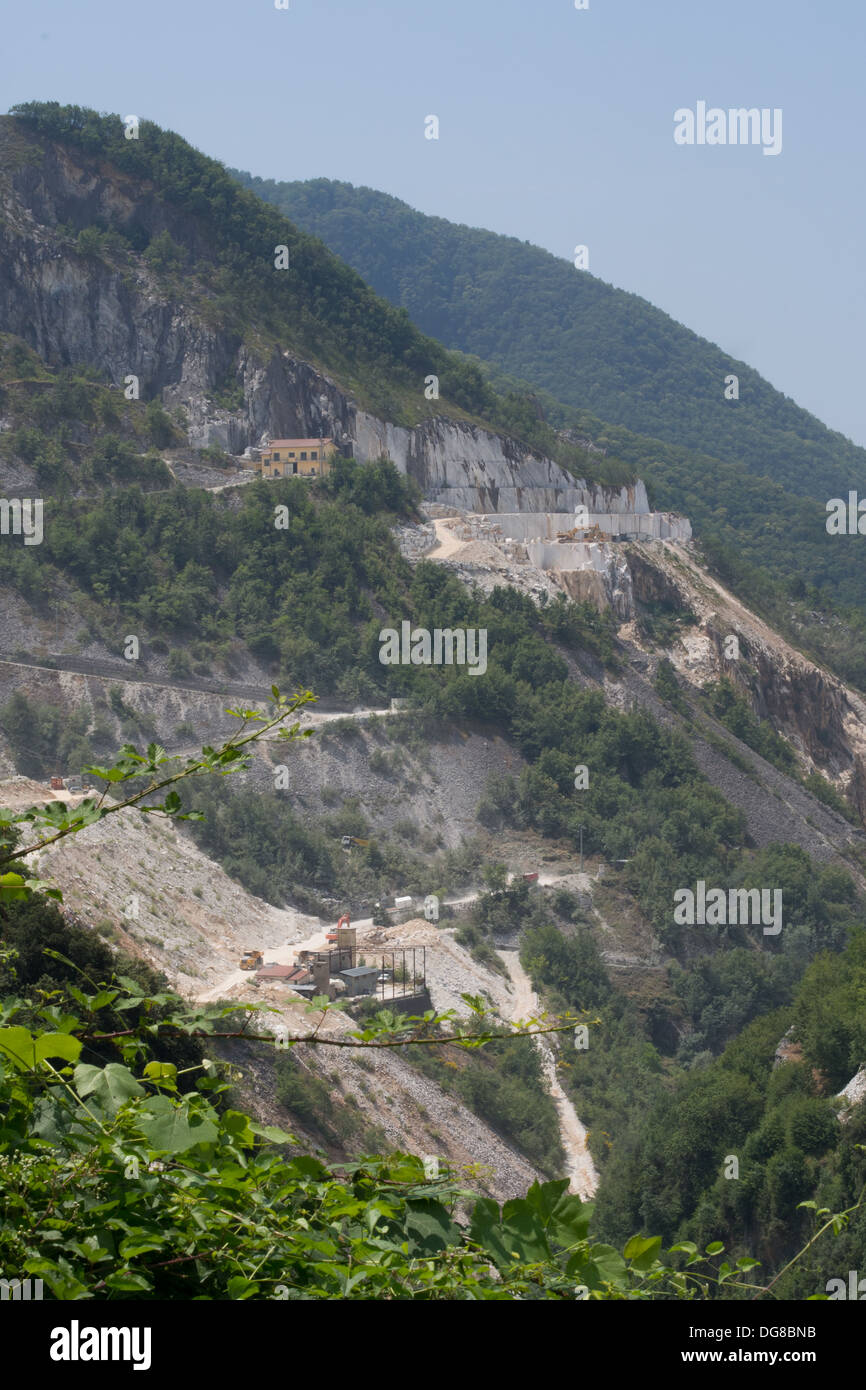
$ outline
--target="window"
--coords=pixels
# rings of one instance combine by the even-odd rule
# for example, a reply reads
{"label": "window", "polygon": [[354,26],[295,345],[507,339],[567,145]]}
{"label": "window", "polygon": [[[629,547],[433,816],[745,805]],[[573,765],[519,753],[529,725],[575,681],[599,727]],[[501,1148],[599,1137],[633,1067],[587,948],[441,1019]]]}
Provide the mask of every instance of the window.
{"label": "window", "polygon": [[310,456],[311,460],[315,461],[316,459],[317,461],[317,451],[311,451]]}
{"label": "window", "polygon": [[300,456],[301,461],[306,461],[307,459],[307,455],[306,451],[301,451]]}
{"label": "window", "polygon": [[296,455],[296,451],[292,450],[291,449],[288,456],[290,459],[294,459]]}
{"label": "window", "polygon": [[276,451],[273,455],[273,461],[277,463],[280,459],[280,453]]}

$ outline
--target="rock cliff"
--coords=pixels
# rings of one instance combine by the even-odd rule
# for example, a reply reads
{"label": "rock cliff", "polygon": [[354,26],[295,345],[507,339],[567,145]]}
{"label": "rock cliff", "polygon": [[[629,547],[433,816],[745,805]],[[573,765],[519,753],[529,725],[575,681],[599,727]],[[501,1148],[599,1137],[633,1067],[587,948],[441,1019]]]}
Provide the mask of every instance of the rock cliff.
{"label": "rock cliff", "polygon": [[[205,297],[190,284],[188,296],[172,295],[141,258],[113,257],[109,249],[83,251],[76,237],[87,228],[114,226],[139,248],[164,231],[200,259],[210,253],[200,223],[133,178],[62,147],[30,140],[7,118],[0,119],[0,327],[22,338],[51,365],[88,364],[120,387],[130,373],[139,378],[142,397],[160,396],[167,407],[184,409],[191,446],[216,444],[236,455],[263,437],[329,436],[352,445],[361,462],[385,453],[418,483],[427,498],[472,512],[572,512],[582,504],[592,513],[650,512],[643,483],[625,489],[591,487],[514,440],[472,424],[439,416],[410,430],[364,412],[337,382],[286,350],[256,351],[220,323]],[[227,388],[240,389],[238,408],[224,409],[216,400]]]}

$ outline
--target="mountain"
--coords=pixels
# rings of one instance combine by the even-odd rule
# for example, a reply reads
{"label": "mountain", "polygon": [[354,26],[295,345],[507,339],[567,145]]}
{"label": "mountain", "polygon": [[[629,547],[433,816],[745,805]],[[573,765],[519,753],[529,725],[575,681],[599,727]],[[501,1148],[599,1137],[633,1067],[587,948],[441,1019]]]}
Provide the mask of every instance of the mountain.
{"label": "mountain", "polygon": [[[396,306],[407,309],[414,321],[452,348],[474,356],[495,385],[534,391],[541,413],[568,436],[588,440],[644,479],[658,507],[688,514],[713,570],[789,638],[862,688],[866,688],[866,566],[859,536],[827,535],[826,502],[854,490],[866,491],[866,453],[777,391],[746,364],[736,361],[638,296],[623,292],[529,243],[422,214],[388,194],[325,179],[283,183],[232,171],[237,180],[325,242]],[[724,383],[730,372],[739,376],[739,400],[725,400]]]}
{"label": "mountain", "polygon": [[[866,451],[829,428],[770,385],[756,371],[682,325],[640,296],[620,290],[527,242],[420,213],[398,199],[372,189],[325,179],[282,183],[231,170],[237,180],[329,246],[393,304],[405,308],[417,325],[450,347],[473,354],[569,405],[589,412],[611,424],[732,463],[818,501],[866,486]],[[725,377],[733,372],[739,379],[739,401],[725,400]]]}
{"label": "mountain", "polygon": [[[404,428],[422,428],[434,420],[487,425],[523,439],[523,453],[544,452],[589,481],[629,482],[629,471],[556,435],[527,398],[496,393],[476,366],[418,332],[404,311],[392,308],[323,245],[255,198],[241,192],[217,162],[206,158],[170,132],[144,121],[138,140],[125,140],[122,122],[79,108],[47,103],[16,107],[18,118],[0,122],[0,165],[7,216],[3,229],[0,313],[5,330],[20,333],[46,361],[91,363],[118,383],[129,372],[139,377],[143,396],[185,397],[200,416],[203,392],[229,416],[237,397],[248,444],[264,430],[332,429],[340,439],[346,427],[327,400],[329,383],[315,379],[324,372],[363,409]],[[294,370],[304,376],[306,419],[287,400],[287,379]],[[210,437],[193,416],[191,440],[206,444]],[[436,378],[438,395],[427,400],[427,378]],[[113,168],[109,179],[98,166],[99,156]],[[221,443],[239,444],[238,429]],[[159,303],[158,285],[171,301]]]}
{"label": "mountain", "polygon": [[[239,969],[238,954],[254,946],[277,959],[351,913],[366,958],[419,950],[431,1004],[470,1022],[483,998],[497,1030],[546,1008],[586,1017],[590,1043],[496,1040],[479,1058],[437,1046],[323,1069],[313,1047],[276,1061],[269,1040],[219,1042],[219,1056],[242,1068],[242,1099],[272,1144],[287,1124],[331,1160],[407,1144],[460,1165],[488,1164],[487,1189],[510,1196],[536,1174],[556,1173],[598,1196],[600,1234],[690,1230],[712,1218],[738,1255],[754,1245],[774,1272],[807,1240],[803,1195],[853,1203],[860,1115],[840,1126],[832,1099],[858,1068],[866,792],[866,702],[707,569],[685,517],[651,510],[687,481],[701,506],[702,468],[732,509],[776,497],[782,522],[795,515],[793,494],[740,468],[532,395],[427,338],[327,250],[174,135],[142,122],[139,142],[125,140],[120,119],[48,104],[0,121],[0,481],[7,503],[40,492],[45,534],[32,547],[6,525],[0,546],[0,800],[17,807],[36,793],[19,778],[77,774],[122,742],[151,743],[183,758],[226,739],[239,706],[253,720],[269,707],[270,686],[313,688],[329,702],[299,721],[306,740],[257,744],[248,770],[194,782],[183,803],[204,816],[185,825],[92,826],[46,853],[39,872],[58,879],[80,931],[49,904],[11,903],[0,915],[0,939],[20,954],[3,960],[22,988],[46,988],[39,942],[103,970],[108,941],[136,960],[123,976],[157,992],[165,980],[189,1000],[224,998],[229,1017],[265,1001],[294,1029],[303,1019],[292,987]],[[240,452],[279,432],[330,434],[344,449],[328,477],[257,480]],[[732,895],[783,894],[783,930],[767,936],[758,920],[688,924],[673,916],[674,895],[702,881]],[[484,665],[382,662],[383,632],[484,633]],[[800,622],[806,610],[782,590],[786,545],[770,531],[756,598]],[[746,1181],[730,1201],[715,1187],[718,1165],[741,1147]],[[774,1050],[792,1025],[801,1032],[802,1066],[774,1077]],[[126,1033],[101,1015],[97,1039],[119,1067]],[[807,530],[819,506],[802,501],[803,566],[818,573]],[[446,908],[438,925],[413,915],[430,894]],[[295,282],[273,267],[276,247],[290,247]],[[832,639],[856,644],[856,631],[834,615]],[[684,1158],[698,1131],[702,1151],[693,1174]],[[52,961],[51,987],[66,988],[65,963]],[[423,390],[431,371],[444,387],[438,401]],[[162,1063],[182,1058],[163,1038]],[[321,1170],[302,1155],[304,1180]],[[828,622],[816,609],[808,636]]]}

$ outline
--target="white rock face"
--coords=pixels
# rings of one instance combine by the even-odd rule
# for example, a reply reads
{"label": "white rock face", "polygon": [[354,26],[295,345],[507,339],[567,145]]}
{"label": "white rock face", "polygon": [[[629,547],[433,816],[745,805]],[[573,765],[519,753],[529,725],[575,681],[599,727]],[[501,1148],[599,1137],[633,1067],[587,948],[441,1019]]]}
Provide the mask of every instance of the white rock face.
{"label": "white rock face", "polygon": [[861,1104],[866,1098],[866,1066],[861,1066],[859,1070],[838,1095],[843,1096],[851,1107]]}
{"label": "white rock face", "polygon": [[[589,511],[584,524],[589,528],[596,526],[608,536],[633,539],[662,539],[691,540],[691,526],[686,518],[670,513],[659,513],[637,510],[631,512],[623,510],[603,512]],[[531,541],[556,541],[558,534],[575,529],[576,518],[574,513],[496,513],[495,519],[503,534],[516,540]],[[640,483],[634,490],[645,494],[644,484]],[[555,549],[567,548],[568,543],[559,543]]]}
{"label": "white rock face", "polygon": [[454,507],[465,512],[503,513],[556,513],[564,518],[564,524],[573,525],[576,507],[585,506],[591,513],[614,514],[650,513],[644,483],[618,489],[593,486],[573,477],[555,462],[532,453],[513,440],[463,423],[438,418],[414,429],[396,426],[359,411],[352,424],[356,456],[362,463],[386,453],[400,471],[414,477],[429,501]]}

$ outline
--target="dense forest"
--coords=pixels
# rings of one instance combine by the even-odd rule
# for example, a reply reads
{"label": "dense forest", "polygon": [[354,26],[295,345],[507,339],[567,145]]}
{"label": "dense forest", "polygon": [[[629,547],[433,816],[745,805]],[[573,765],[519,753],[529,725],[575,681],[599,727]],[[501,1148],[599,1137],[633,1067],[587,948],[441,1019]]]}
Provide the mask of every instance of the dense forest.
{"label": "dense forest", "polygon": [[[778,1271],[807,1240],[812,1217],[799,1203],[810,1202],[839,1209],[855,1205],[866,1184],[866,1117],[858,1107],[840,1123],[837,1095],[862,1065],[866,1050],[863,1013],[859,1003],[866,978],[866,934],[858,926],[844,952],[824,951],[811,963],[786,1007],[776,1008],[784,992],[767,988],[741,958],[736,964],[740,990],[760,1005],[761,1013],[712,1060],[707,1057],[669,1088],[656,1086],[654,1102],[633,1124],[619,1129],[616,1155],[611,1161],[599,1198],[599,1224],[609,1238],[636,1220],[673,1237],[701,1241],[709,1230],[737,1253],[747,1250]],[[866,1226],[861,1210],[843,1236],[841,1248],[818,1247],[778,1286],[779,1297],[804,1298],[843,1270],[861,1263]],[[726,1006],[719,987],[733,962],[725,958],[706,963],[694,977],[677,982],[683,997],[715,1020]],[[789,1029],[793,1044],[790,1059],[773,1064],[776,1049]],[[733,1171],[728,1156],[738,1159]]]}

